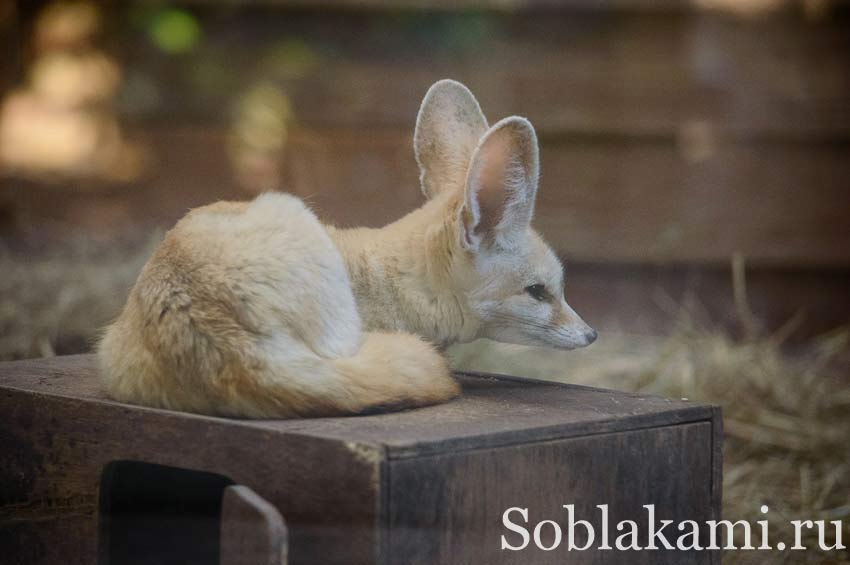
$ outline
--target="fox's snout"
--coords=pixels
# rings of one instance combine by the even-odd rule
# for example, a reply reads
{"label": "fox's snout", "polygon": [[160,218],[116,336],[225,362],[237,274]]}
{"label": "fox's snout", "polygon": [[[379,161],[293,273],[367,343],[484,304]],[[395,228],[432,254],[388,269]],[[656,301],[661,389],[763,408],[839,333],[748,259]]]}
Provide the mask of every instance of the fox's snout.
{"label": "fox's snout", "polygon": [[583,323],[580,327],[573,329],[572,328],[565,332],[566,336],[560,339],[556,338],[554,343],[546,339],[548,345],[564,349],[576,349],[588,346],[596,341],[598,334],[596,330]]}
{"label": "fox's snout", "polygon": [[562,306],[566,314],[568,331],[572,338],[566,347],[571,349],[585,347],[595,342],[598,336],[597,331],[587,324],[565,301]]}
{"label": "fox's snout", "polygon": [[579,332],[579,338],[573,348],[579,348],[588,346],[595,342],[598,336],[598,334],[596,330],[585,324],[583,328]]}
{"label": "fox's snout", "polygon": [[569,350],[585,347],[596,341],[598,334],[564,301],[555,300],[531,303],[527,297],[515,296],[506,300],[487,302],[489,308],[483,314],[485,321],[482,327],[482,336],[501,342],[523,345],[538,346]]}
{"label": "fox's snout", "polygon": [[563,326],[554,328],[552,332],[546,332],[554,335],[544,335],[542,341],[547,345],[563,349],[575,349],[588,346],[596,341],[598,336],[598,332],[582,320],[576,316],[576,321]]}

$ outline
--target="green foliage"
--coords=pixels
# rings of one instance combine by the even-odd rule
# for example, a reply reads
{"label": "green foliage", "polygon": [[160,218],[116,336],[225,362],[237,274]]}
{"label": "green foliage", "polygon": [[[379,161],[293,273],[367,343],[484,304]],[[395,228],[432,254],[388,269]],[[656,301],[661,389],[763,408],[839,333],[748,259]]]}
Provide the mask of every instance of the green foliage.
{"label": "green foliage", "polygon": [[187,11],[173,8],[168,8],[157,12],[148,24],[147,32],[152,42],[161,50],[170,54],[180,54],[190,52],[198,45],[201,35],[201,28],[195,17]]}

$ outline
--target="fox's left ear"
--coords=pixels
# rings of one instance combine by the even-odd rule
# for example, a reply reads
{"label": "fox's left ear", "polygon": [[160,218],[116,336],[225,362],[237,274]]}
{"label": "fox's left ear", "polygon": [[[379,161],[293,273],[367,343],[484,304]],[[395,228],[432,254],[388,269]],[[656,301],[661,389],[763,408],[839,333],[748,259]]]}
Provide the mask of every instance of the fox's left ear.
{"label": "fox's left ear", "polygon": [[539,154],[537,136],[531,123],[526,119],[514,116],[502,120],[489,129],[473,154],[466,181],[465,202],[461,212],[462,244],[473,252],[483,245],[510,248],[518,236],[529,227],[533,214],[539,174]]}
{"label": "fox's left ear", "polygon": [[426,93],[418,113],[414,138],[414,147],[416,159],[419,165],[421,186],[426,197],[431,198],[445,190],[460,189],[463,185],[472,155],[481,138],[487,130],[487,122],[476,99],[467,87],[455,80],[446,79],[436,82]]}

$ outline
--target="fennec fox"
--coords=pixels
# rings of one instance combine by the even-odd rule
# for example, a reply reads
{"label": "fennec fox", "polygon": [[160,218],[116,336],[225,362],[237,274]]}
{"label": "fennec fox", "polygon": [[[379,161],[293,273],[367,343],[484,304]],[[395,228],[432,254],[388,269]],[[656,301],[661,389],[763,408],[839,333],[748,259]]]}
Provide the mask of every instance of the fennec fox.
{"label": "fennec fox", "polygon": [[433,85],[425,97],[417,119],[414,144],[426,205],[382,229],[337,229],[323,226],[299,198],[270,192],[249,203],[221,202],[190,211],[167,235],[144,268],[118,320],[108,328],[98,350],[105,389],[116,400],[199,413],[241,417],[290,417],[351,414],[386,406],[415,406],[443,402],[460,392],[438,347],[479,338],[568,349],[588,345],[597,337],[564,300],[562,265],[549,247],[530,226],[538,183],[538,144],[533,126],[522,117],[509,117],[489,127],[472,93],[456,81],[444,80]]}

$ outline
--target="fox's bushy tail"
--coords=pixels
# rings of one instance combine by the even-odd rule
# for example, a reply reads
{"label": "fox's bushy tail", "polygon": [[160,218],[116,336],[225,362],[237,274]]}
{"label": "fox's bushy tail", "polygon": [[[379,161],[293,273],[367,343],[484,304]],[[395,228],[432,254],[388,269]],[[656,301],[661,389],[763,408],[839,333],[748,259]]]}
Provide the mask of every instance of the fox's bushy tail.
{"label": "fox's bushy tail", "polygon": [[401,333],[365,333],[359,350],[351,357],[327,358],[311,355],[279,362],[260,356],[223,360],[213,375],[163,374],[161,367],[141,360],[153,362],[154,358],[141,352],[130,355],[136,360],[130,365],[113,354],[119,350],[109,345],[109,334],[99,350],[101,368],[109,394],[118,401],[213,415],[250,418],[278,418],[349,415],[373,411],[377,409],[422,406],[446,401],[459,394],[459,387],[452,376],[445,358],[432,346],[414,335]]}
{"label": "fox's bushy tail", "polygon": [[310,357],[277,366],[270,365],[255,373],[247,372],[234,379],[218,405],[224,415],[248,417],[288,417],[327,416],[357,414],[388,407],[422,406],[446,401],[459,393],[458,383],[452,378],[446,359],[430,345],[414,335],[399,333],[366,333],[359,351],[354,356],[334,359]]}

